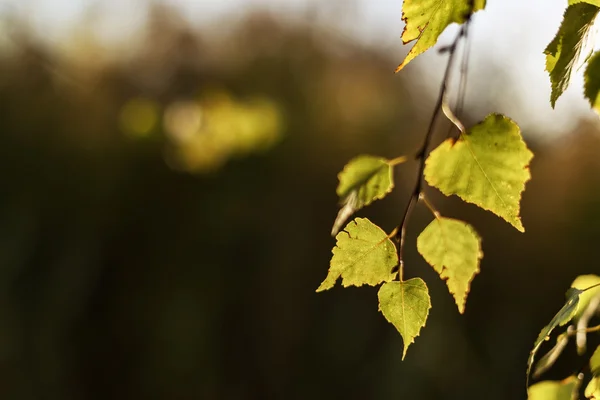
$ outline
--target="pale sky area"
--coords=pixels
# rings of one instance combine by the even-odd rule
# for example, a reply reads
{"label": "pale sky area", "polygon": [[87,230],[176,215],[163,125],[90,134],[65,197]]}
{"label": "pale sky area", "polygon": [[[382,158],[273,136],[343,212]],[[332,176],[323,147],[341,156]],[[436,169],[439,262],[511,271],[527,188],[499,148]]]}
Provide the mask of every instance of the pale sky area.
{"label": "pale sky area", "polygon": [[[558,29],[567,0],[489,0],[485,10],[477,13],[471,32],[472,44],[468,91],[485,91],[503,101],[499,109],[482,109],[483,116],[492,111],[502,112],[514,119],[526,130],[529,124],[543,127],[548,135],[571,126],[580,114],[598,120],[583,96],[582,70],[574,76],[569,90],[560,98],[554,111],[549,104],[550,82],[544,67],[545,61],[543,51]],[[322,20],[338,33],[354,40],[379,47],[399,61],[410,46],[403,47],[399,38],[403,27],[401,19],[402,0],[332,0],[326,1],[295,0],[58,0],[0,0],[0,14],[10,12],[25,17],[45,41],[57,41],[94,6],[93,11],[104,16],[100,34],[107,42],[122,40],[142,25],[144,17],[144,6],[153,1],[171,4],[182,10],[191,23],[200,29],[212,25],[224,28],[217,21],[239,18],[252,9],[266,9],[279,12],[287,18],[303,17],[314,6],[324,10],[320,17],[329,17],[331,21]],[[412,62],[405,70],[424,68],[433,69],[431,78],[423,84],[429,89],[438,90],[440,81],[432,78],[441,74],[441,55],[431,51]],[[514,85],[495,85],[488,72],[480,69],[492,66],[510,78]],[[440,39],[440,43],[448,43],[454,30],[450,29]],[[467,108],[469,103],[467,91]]]}

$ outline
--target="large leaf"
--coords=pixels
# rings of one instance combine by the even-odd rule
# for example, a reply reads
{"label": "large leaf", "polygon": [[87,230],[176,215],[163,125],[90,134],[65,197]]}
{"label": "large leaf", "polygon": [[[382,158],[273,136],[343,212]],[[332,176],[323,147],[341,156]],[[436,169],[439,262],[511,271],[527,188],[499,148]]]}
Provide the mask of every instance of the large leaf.
{"label": "large leaf", "polygon": [[528,400],[574,400],[578,398],[578,392],[580,381],[577,377],[571,376],[562,381],[543,381],[535,384],[528,388]]}
{"label": "large leaf", "polygon": [[528,165],[533,155],[527,148],[521,136],[519,127],[510,119],[500,114],[491,114],[483,121],[473,127],[457,141],[449,139],[444,142],[429,155],[424,173],[427,182],[447,195],[457,195],[466,201],[475,204],[500,216],[520,231],[524,231],[519,215],[521,195],[530,176]]}
{"label": "large leaf", "polygon": [[535,355],[541,345],[549,336],[556,327],[564,325],[570,321],[574,317],[576,313],[580,295],[583,291],[576,288],[570,288],[566,294],[567,301],[564,305],[552,319],[550,323],[543,328],[538,336],[530,353],[527,369],[527,378],[529,377],[531,368],[535,358]]}
{"label": "large leaf", "polygon": [[335,221],[332,231],[332,235],[336,235],[341,227],[345,222],[354,212],[378,199],[382,198],[393,189],[393,170],[392,166],[405,160],[401,158],[390,160],[378,157],[366,155],[361,155],[351,160],[338,175],[339,180],[339,184],[336,191],[341,201],[342,206]]}
{"label": "large leaf", "polygon": [[580,2],[570,4],[565,12],[559,30],[554,38],[548,45],[544,52],[546,55],[546,69],[549,73],[552,88],[551,95],[551,106],[555,106],[556,101],[569,85],[571,75],[575,65],[579,64],[582,56],[589,57],[589,54],[583,54],[583,50],[591,46],[587,42],[590,36],[590,32],[599,10],[598,6],[584,2]]}
{"label": "large leaf", "polygon": [[467,295],[470,289],[470,283],[479,270],[479,262],[483,255],[481,248],[480,238],[472,226],[462,221],[440,217],[432,221],[419,236],[417,240],[417,248],[419,252],[425,259],[440,275],[446,281],[449,291],[453,294],[460,313],[464,312]]}
{"label": "large leaf", "polygon": [[407,350],[410,344],[414,343],[414,339],[425,325],[431,305],[427,287],[424,281],[419,278],[413,278],[402,282],[390,282],[383,284],[378,293],[379,303],[379,309],[387,320],[394,325],[401,335],[403,339],[404,348],[403,355],[403,360],[406,355]]}
{"label": "large leaf", "polygon": [[600,114],[600,51],[597,51],[589,60],[584,76],[584,92],[585,96],[589,101],[591,106],[596,112]]}
{"label": "large leaf", "polygon": [[402,18],[405,23],[405,27],[402,36],[403,43],[406,44],[412,41],[416,40],[416,42],[400,65],[397,67],[396,72],[399,71],[414,58],[434,45],[440,35],[446,27],[453,23],[461,23],[465,22],[470,14],[485,7],[486,0],[404,0]]}
{"label": "large leaf", "polygon": [[398,264],[398,260],[395,246],[384,231],[366,218],[357,218],[346,225],[345,229],[336,236],[337,243],[333,250],[333,256],[330,263],[329,273],[317,290],[318,292],[332,288],[339,277],[342,277],[342,285],[346,287],[351,285],[360,286],[364,284],[373,285],[392,280],[396,275],[390,271]]}

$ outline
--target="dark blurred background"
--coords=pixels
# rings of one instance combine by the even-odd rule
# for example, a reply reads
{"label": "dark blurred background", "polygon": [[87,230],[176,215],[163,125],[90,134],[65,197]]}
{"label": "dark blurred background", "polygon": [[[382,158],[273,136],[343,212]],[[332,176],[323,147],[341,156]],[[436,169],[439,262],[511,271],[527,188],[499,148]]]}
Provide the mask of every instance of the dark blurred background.
{"label": "dark blurred background", "polygon": [[[317,295],[314,291],[326,275],[334,241],[329,234],[337,209],[337,173],[351,157],[363,153],[392,157],[414,153],[425,133],[445,57],[432,51],[396,76],[392,72],[405,51],[399,40],[401,1],[395,1],[397,25],[385,43],[367,42],[331,23],[344,7],[309,6],[301,16],[255,7],[195,25],[181,8],[162,2],[148,2],[142,22],[122,41],[108,19],[102,23],[113,36],[110,47],[91,29],[101,1],[93,3],[66,36],[48,39],[30,13],[8,6],[2,9],[0,59],[0,391],[1,399],[483,399],[525,399],[525,369],[528,352],[539,331],[562,305],[566,288],[579,273],[600,273],[596,260],[600,235],[600,140],[597,118],[592,112],[570,112],[565,124],[552,122],[553,111],[523,104],[520,97],[534,94],[547,103],[549,87],[526,86],[511,78],[510,68],[491,52],[473,56],[465,119],[468,125],[495,111],[519,108],[525,137],[535,154],[522,206],[525,235],[491,214],[427,189],[442,214],[471,221],[483,238],[482,272],[474,280],[464,316],[459,315],[444,283],[416,252],[415,238],[432,216],[418,207],[408,231],[406,275],[423,277],[430,288],[433,307],[426,325],[402,362],[402,338],[377,310],[376,288],[337,288]],[[396,167],[396,190],[361,213],[389,231],[399,222],[413,183],[416,165],[412,162]],[[575,357],[546,376],[561,379],[586,363]],[[362,14],[354,12],[345,25],[360,24]],[[436,142],[446,134],[448,123],[440,121]],[[563,102],[582,97],[578,86]]]}

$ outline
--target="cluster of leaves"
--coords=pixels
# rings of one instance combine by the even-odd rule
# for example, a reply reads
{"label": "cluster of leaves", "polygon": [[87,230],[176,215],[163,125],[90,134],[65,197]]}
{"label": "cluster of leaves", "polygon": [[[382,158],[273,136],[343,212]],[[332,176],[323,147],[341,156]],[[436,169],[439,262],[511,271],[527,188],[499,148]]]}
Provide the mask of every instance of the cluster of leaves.
{"label": "cluster of leaves", "polygon": [[[404,156],[389,160],[377,156],[361,155],[350,161],[340,173],[337,193],[340,198],[341,207],[331,232],[336,241],[327,277],[318,288],[318,292],[332,288],[340,277],[343,286],[381,285],[378,293],[379,309],[387,320],[394,325],[401,335],[404,343],[404,357],[409,346],[425,325],[431,305],[427,285],[420,277],[404,280],[402,258],[406,226],[415,203],[422,202],[432,212],[434,219],[417,237],[417,250],[446,283],[455,300],[459,312],[463,314],[472,279],[479,272],[482,256],[481,239],[474,228],[466,222],[442,216],[431,203],[423,190],[423,181],[447,196],[454,195],[495,214],[523,233],[524,228],[520,218],[520,199],[530,175],[528,167],[533,155],[524,142],[517,124],[505,115],[493,114],[466,130],[446,102],[446,91],[453,58],[459,40],[465,36],[472,14],[485,8],[486,0],[404,0],[402,18],[405,23],[402,39],[405,44],[414,42],[413,46],[396,70],[400,71],[413,59],[435,45],[441,33],[452,23],[464,24],[454,43],[444,49],[450,54],[437,105],[423,145],[415,157],[419,162],[417,181],[401,222],[389,234],[366,218],[356,218],[340,229],[355,212],[390,193],[394,186],[394,168],[408,159]],[[568,0],[568,6],[558,33],[544,51],[552,88],[550,100],[552,106],[569,85],[570,77],[578,64],[587,63],[585,75],[585,95],[594,109],[600,113],[600,52],[585,54],[594,22],[600,10],[600,0]],[[537,378],[554,363],[572,336],[576,336],[578,351],[585,350],[585,335],[600,328],[588,328],[587,323],[600,306],[600,276],[583,276],[576,279],[567,295],[567,303],[540,333],[528,360],[527,380],[539,347],[556,328],[572,323],[557,339],[556,346],[536,364],[533,375]],[[577,392],[582,380],[580,373],[559,382],[539,382],[529,388],[529,399],[571,399]],[[460,131],[459,137],[446,139],[433,150],[429,149],[435,120],[440,109]],[[589,360],[592,376],[585,395],[600,397],[600,347]]]}
{"label": "cluster of leaves", "polygon": [[[461,129],[460,137],[446,139],[427,155],[429,141],[432,131],[428,132],[424,147],[415,157],[421,162],[416,186],[401,224],[389,234],[366,218],[356,218],[339,231],[348,218],[357,211],[390,193],[394,187],[393,168],[406,161],[408,157],[399,157],[391,160],[369,155],[361,155],[350,161],[340,173],[337,191],[342,206],[335,221],[332,232],[336,239],[328,275],[319,287],[318,292],[332,288],[340,277],[342,286],[381,285],[378,294],[380,310],[388,321],[393,324],[402,336],[404,344],[404,355],[426,322],[431,304],[427,286],[421,278],[403,279],[403,262],[402,257],[406,222],[412,210],[413,202],[421,201],[432,211],[434,220],[418,235],[417,250],[446,283],[456,302],[459,312],[463,313],[472,280],[479,271],[482,257],[481,238],[469,223],[439,215],[423,191],[421,183],[422,179],[447,196],[456,195],[466,202],[474,204],[497,215],[523,233],[524,228],[519,216],[521,195],[530,176],[528,166],[533,155],[527,148],[516,123],[504,115],[492,114],[467,130]],[[463,23],[468,21],[472,13],[484,7],[485,1],[454,0],[450,1],[418,1],[405,0],[403,14],[406,25],[402,38],[406,42],[417,41],[397,70],[399,70],[419,54],[431,47],[445,28],[453,22]],[[442,92],[438,108],[444,107]]]}
{"label": "cluster of leaves", "polygon": [[[535,360],[535,356],[544,341],[549,340],[551,334],[556,328],[564,327],[562,332],[556,337],[556,343],[535,365],[532,377],[537,378],[553,366],[568,344],[570,338],[575,337],[577,353],[582,356],[586,351],[587,333],[600,331],[600,325],[589,327],[589,322],[600,310],[600,276],[594,275],[581,275],[574,280],[566,294],[566,303],[540,332],[530,353],[527,369],[527,378],[528,380]],[[579,398],[578,392],[585,375],[581,372],[577,372],[561,381],[541,381],[529,387],[528,391],[530,400],[554,399],[559,400],[574,400]],[[590,358],[589,365],[591,376],[584,393],[587,398],[594,399],[600,398],[600,345]]]}

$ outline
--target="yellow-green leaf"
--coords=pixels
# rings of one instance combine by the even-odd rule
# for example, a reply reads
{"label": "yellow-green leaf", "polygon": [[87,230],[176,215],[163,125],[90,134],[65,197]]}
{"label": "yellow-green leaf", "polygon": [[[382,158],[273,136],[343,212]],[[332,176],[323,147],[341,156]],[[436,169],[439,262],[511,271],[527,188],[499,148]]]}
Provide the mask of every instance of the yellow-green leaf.
{"label": "yellow-green leaf", "polygon": [[520,219],[520,199],[526,183],[530,178],[528,166],[533,156],[522,139],[519,127],[511,119],[499,114],[491,114],[464,134],[456,141],[449,139],[444,142],[429,155],[424,173],[426,181],[448,196],[454,194],[466,201],[472,203],[501,217],[523,233],[524,228]]}
{"label": "yellow-green leaf", "polygon": [[592,108],[600,115],[600,51],[597,51],[590,59],[586,68],[584,76],[584,92],[585,96],[589,101]]}
{"label": "yellow-green leaf", "polygon": [[576,376],[571,376],[561,381],[543,381],[535,384],[528,388],[528,400],[574,400],[578,398],[578,392],[580,381]]}
{"label": "yellow-green leaf", "polygon": [[402,36],[403,43],[406,44],[412,41],[416,40],[416,42],[400,65],[397,67],[396,72],[400,71],[404,66],[417,56],[433,46],[437,41],[439,36],[450,24],[455,23],[461,24],[465,22],[470,14],[485,7],[486,0],[404,0],[402,12],[402,20],[406,23]]}
{"label": "yellow-green leaf", "polygon": [[590,381],[585,390],[584,394],[587,398],[592,399],[600,399],[600,346],[598,346],[590,359],[590,369],[593,375],[593,377]]}
{"label": "yellow-green leaf", "polygon": [[[560,96],[567,88],[569,84],[572,72],[575,66],[580,63],[582,55],[588,58],[590,54],[582,54],[584,49],[588,48],[588,41],[592,27],[600,9],[597,5],[590,4],[590,2],[571,2],[565,12],[561,25],[554,39],[549,43],[544,52],[546,55],[546,69],[549,73],[552,88],[551,95],[551,104],[553,108],[557,100]],[[589,53],[594,49],[589,48]]]}
{"label": "yellow-green leaf", "polygon": [[410,344],[414,342],[414,338],[419,335],[421,328],[425,326],[431,304],[427,286],[423,280],[419,278],[413,278],[405,281],[384,283],[378,292],[379,304],[379,309],[387,320],[394,325],[401,335],[403,339],[404,348],[403,355],[403,360],[406,355],[407,350]]}
{"label": "yellow-green leaf", "polygon": [[475,275],[479,272],[479,263],[482,256],[480,237],[470,225],[462,221],[440,217],[432,221],[419,236],[417,240],[417,248],[419,252],[426,260],[446,282],[450,292],[454,297],[460,313],[464,312],[466,299],[470,289],[470,284]]}
{"label": "yellow-green leaf", "polygon": [[341,277],[343,286],[359,286],[366,284],[374,286],[382,282],[392,280],[396,274],[390,271],[398,264],[398,260],[395,246],[384,231],[366,218],[357,218],[346,225],[343,231],[336,236],[337,243],[333,250],[333,256],[330,263],[329,273],[317,290],[318,292],[332,288],[335,284],[337,279]]}
{"label": "yellow-green leaf", "polygon": [[600,295],[600,286],[587,290],[586,289],[592,287],[593,285],[600,284],[600,276],[591,274],[587,275],[580,275],[572,282],[571,287],[584,291],[579,295],[579,300],[576,312],[573,318],[577,319],[581,316],[590,303],[593,298]]}
{"label": "yellow-green leaf", "polygon": [[335,221],[332,231],[334,237],[345,222],[354,212],[378,199],[382,198],[393,189],[393,166],[405,160],[403,157],[392,160],[389,160],[379,157],[367,155],[361,155],[351,160],[338,175],[339,180],[339,184],[336,191],[341,201],[342,206]]}

